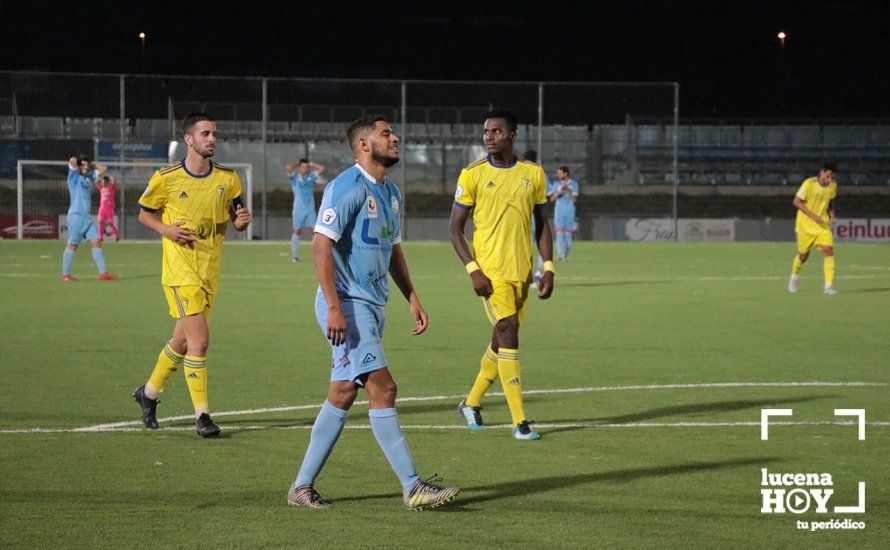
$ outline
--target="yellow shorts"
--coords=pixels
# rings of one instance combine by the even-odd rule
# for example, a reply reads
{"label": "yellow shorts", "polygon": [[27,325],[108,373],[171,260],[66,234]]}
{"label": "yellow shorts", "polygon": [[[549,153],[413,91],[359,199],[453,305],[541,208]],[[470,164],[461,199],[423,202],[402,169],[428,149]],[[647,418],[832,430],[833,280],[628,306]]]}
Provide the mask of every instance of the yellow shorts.
{"label": "yellow shorts", "polygon": [[214,301],[214,295],[208,293],[200,286],[193,286],[189,285],[172,287],[168,286],[163,286],[164,291],[170,310],[170,315],[174,318],[178,319],[182,317],[203,313],[205,317],[209,320],[211,313],[211,308]]}
{"label": "yellow shorts", "polygon": [[824,246],[833,247],[833,235],[830,229],[828,230],[824,230],[817,234],[813,234],[805,232],[797,232],[797,238],[798,250],[800,254],[806,254],[814,246]]}
{"label": "yellow shorts", "polygon": [[498,321],[517,314],[520,324],[524,318],[529,292],[530,282],[523,282],[499,280],[492,280],[493,294],[487,298],[483,298],[484,309],[489,320],[493,326]]}

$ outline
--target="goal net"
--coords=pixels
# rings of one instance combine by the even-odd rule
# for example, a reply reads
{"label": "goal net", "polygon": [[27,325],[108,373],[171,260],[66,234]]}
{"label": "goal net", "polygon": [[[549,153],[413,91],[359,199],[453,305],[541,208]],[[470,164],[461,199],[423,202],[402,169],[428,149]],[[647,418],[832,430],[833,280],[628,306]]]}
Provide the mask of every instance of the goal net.
{"label": "goal net", "polygon": [[[15,183],[15,207],[13,211],[6,203],[0,214],[0,236],[5,239],[67,239],[67,213],[70,201],[67,183],[69,165],[68,161],[54,161],[21,159],[17,163],[17,179]],[[138,201],[155,171],[168,163],[164,162],[132,161],[128,162],[98,161],[109,168],[105,174],[114,179],[116,202],[114,220],[122,239],[154,239],[158,236],[138,222],[139,205]],[[253,211],[253,166],[249,163],[226,164],[238,173],[249,210]],[[252,224],[245,232],[240,233],[230,228],[227,238],[246,240],[253,239]],[[91,212],[95,221],[99,205],[99,188],[94,186],[92,193]]]}

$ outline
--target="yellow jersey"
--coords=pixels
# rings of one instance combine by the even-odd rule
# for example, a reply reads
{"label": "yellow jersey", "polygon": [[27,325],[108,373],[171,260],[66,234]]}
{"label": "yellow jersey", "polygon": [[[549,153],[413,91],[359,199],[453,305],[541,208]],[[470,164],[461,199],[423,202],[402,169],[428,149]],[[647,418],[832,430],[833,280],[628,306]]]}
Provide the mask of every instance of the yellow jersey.
{"label": "yellow jersey", "polygon": [[162,284],[166,286],[201,286],[208,294],[215,294],[219,280],[223,241],[229,220],[231,201],[241,195],[242,190],[239,178],[234,170],[212,162],[208,174],[197,176],[188,172],[182,161],[160,169],[152,176],[146,189],[139,201],[141,208],[154,212],[162,211],[162,222],[169,225],[181,221],[185,223],[181,226],[196,233],[193,247],[178,244],[168,238],[163,238],[163,259]]}
{"label": "yellow jersey", "polygon": [[498,167],[491,164],[488,156],[466,166],[460,174],[455,195],[455,204],[464,208],[473,208],[472,215],[475,228],[473,242],[475,257],[485,275],[491,279],[525,282],[531,277],[531,221],[534,206],[547,203],[546,180],[543,169],[539,165],[518,157],[510,166]]}
{"label": "yellow jersey", "polygon": [[810,177],[804,181],[796,194],[797,198],[803,201],[811,211],[822,219],[822,223],[818,224],[802,211],[798,210],[796,218],[795,231],[813,234],[817,234],[830,229],[828,210],[830,201],[836,198],[837,184],[834,180],[827,186],[822,186],[819,182],[817,177]]}

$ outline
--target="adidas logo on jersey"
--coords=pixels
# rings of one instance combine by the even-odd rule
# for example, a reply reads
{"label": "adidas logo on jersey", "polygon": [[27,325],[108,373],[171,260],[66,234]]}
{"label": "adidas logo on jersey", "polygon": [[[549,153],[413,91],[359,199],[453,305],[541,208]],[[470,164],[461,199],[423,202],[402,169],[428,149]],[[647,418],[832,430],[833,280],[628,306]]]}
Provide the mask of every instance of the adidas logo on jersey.
{"label": "adidas logo on jersey", "polygon": [[184,191],[183,190],[179,196],[180,200],[181,199],[189,198],[186,192]]}
{"label": "adidas logo on jersey", "polygon": [[376,358],[373,354],[369,353],[367,353],[362,362],[362,364],[366,364],[374,361]]}
{"label": "adidas logo on jersey", "polygon": [[489,181],[489,182],[486,187],[489,188],[497,187],[493,181]]}

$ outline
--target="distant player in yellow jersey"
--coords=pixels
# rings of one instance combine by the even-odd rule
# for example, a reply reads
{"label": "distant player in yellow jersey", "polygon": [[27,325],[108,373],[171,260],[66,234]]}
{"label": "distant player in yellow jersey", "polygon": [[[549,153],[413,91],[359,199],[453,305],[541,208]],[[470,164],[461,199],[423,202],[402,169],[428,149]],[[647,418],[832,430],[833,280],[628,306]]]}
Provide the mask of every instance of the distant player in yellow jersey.
{"label": "distant player in yellow jersey", "polygon": [[838,294],[833,285],[835,273],[835,260],[833,250],[833,238],[831,227],[836,221],[834,202],[837,195],[837,184],[834,180],[837,170],[835,163],[827,162],[823,166],[817,177],[811,177],[805,180],[797,192],[793,202],[798,211],[796,221],[795,230],[797,235],[798,255],[794,258],[788,290],[793,293],[797,292],[799,272],[808,258],[810,250],[813,246],[819,247],[824,256],[824,293],[830,295]]}
{"label": "distant player in yellow jersey", "polygon": [[[513,150],[517,135],[517,118],[512,113],[500,111],[487,114],[482,138],[489,155],[465,167],[459,177],[450,223],[451,241],[472,281],[475,293],[482,298],[485,311],[494,328],[490,344],[482,358],[478,375],[471,390],[459,407],[459,412],[470,429],[482,429],[481,399],[499,375],[512,417],[513,435],[518,440],[535,440],[540,436],[530,428],[523,407],[518,345],[518,331],[523,318],[532,280],[531,219],[535,222],[535,241],[544,263],[544,273],[539,284],[539,299],[548,299],[553,292],[554,276],[552,257],[552,235],[544,209],[547,202],[546,178],[542,168],[536,164],[515,156]],[[471,214],[474,222],[473,257],[464,236],[464,228]]]}
{"label": "distant player in yellow jersey", "polygon": [[146,384],[136,389],[133,396],[142,409],[142,421],[148,429],[158,429],[156,410],[158,398],[170,376],[182,365],[195,411],[197,432],[203,437],[217,436],[220,431],[209,415],[205,361],[209,340],[208,322],[217,292],[224,236],[230,219],[237,231],[244,231],[251,222],[251,213],[243,206],[241,185],[236,172],[209,160],[214,155],[217,130],[214,119],[205,113],[187,115],[181,125],[187,149],[186,159],[156,171],[139,201],[140,207],[139,221],[162,236],[163,259],[162,284],[172,316],[176,321],[172,336],[159,355],[156,365]]}

